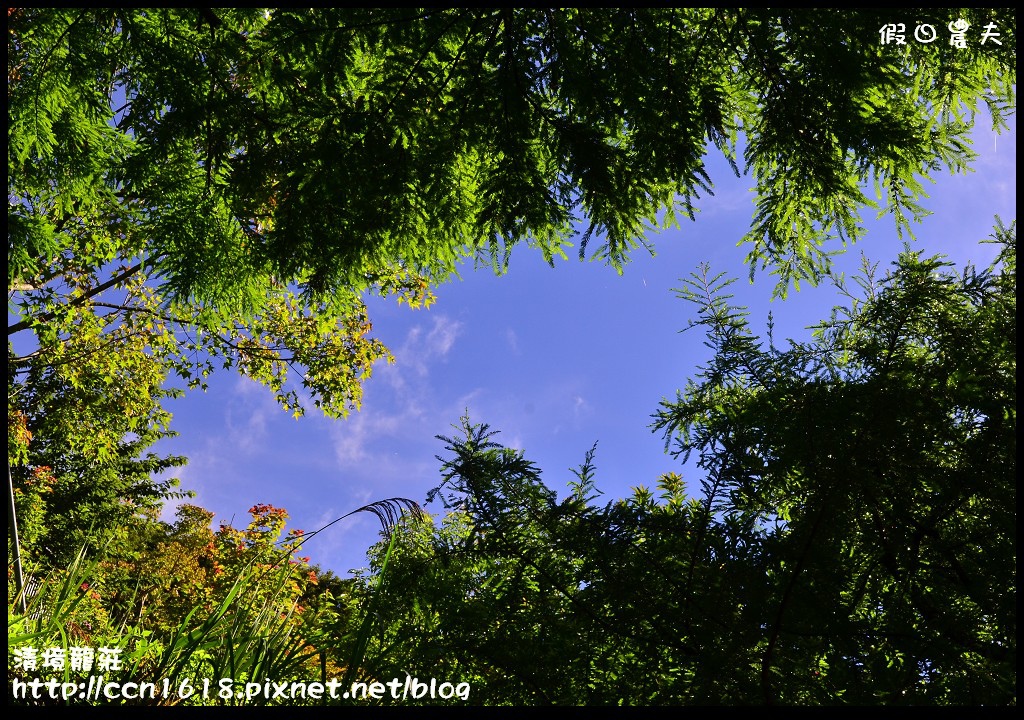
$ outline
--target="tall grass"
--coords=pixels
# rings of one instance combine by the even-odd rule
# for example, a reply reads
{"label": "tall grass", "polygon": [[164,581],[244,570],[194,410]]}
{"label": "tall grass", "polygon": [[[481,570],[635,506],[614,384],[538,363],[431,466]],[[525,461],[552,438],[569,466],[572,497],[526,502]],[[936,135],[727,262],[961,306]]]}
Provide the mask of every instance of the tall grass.
{"label": "tall grass", "polygon": [[[267,564],[266,550],[250,559],[235,579],[220,602],[210,609],[195,605],[168,633],[161,636],[125,619],[107,624],[106,634],[92,637],[90,644],[122,648],[121,669],[108,675],[115,683],[154,683],[161,697],[106,701],[74,696],[66,700],[13,698],[14,704],[205,704],[210,705],[273,704],[277,701],[260,694],[246,698],[240,691],[246,682],[297,680],[305,682],[324,681],[323,649],[310,643],[318,618],[295,619],[297,600],[288,588],[292,572],[285,555]],[[25,589],[8,603],[8,639],[9,663],[17,647],[60,648],[67,659],[79,633],[85,588],[97,575],[102,555],[90,559],[83,548],[68,568],[55,570],[43,578],[29,598]],[[376,591],[380,588],[395,542],[394,529],[404,512],[423,513],[417,504],[398,497],[364,506],[305,536],[303,543],[334,523],[361,511],[376,514],[391,541],[374,585],[364,602],[358,627],[340,639],[352,643],[345,651],[345,686],[356,680],[364,661],[375,613]],[[59,676],[59,682],[78,681],[66,661],[62,672],[16,669],[9,664],[9,680]],[[231,693],[223,692],[217,681],[229,677],[233,682]],[[205,689],[200,686],[202,679],[210,680]],[[181,688],[193,694],[182,698]],[[173,691],[163,697],[165,687]]]}

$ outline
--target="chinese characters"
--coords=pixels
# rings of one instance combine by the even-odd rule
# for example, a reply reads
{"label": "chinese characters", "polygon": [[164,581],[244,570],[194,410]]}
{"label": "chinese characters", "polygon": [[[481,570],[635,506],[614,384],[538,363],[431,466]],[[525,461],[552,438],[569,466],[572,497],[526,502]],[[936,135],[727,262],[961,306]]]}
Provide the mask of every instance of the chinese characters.
{"label": "chinese characters", "polygon": [[[888,23],[879,29],[881,45],[907,45],[907,27],[905,23]],[[949,44],[954,47],[965,49],[968,43],[968,31],[972,25],[961,18],[948,23],[946,29],[949,33]],[[922,44],[929,44],[939,39],[939,34],[934,25],[927,23],[918,23],[914,29],[913,34],[914,40]],[[989,44],[1002,45],[997,23],[991,22],[983,26],[979,34],[979,44],[984,45]]]}

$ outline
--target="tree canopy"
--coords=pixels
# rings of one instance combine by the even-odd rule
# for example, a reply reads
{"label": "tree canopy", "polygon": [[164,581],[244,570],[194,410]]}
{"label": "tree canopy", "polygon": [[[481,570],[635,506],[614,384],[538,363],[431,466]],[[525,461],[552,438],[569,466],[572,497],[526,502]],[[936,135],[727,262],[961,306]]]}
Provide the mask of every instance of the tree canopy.
{"label": "tree canopy", "polygon": [[[938,174],[971,169],[970,131],[983,107],[999,130],[1015,106],[1015,13],[1009,9],[395,9],[9,8],[8,13],[9,464],[32,562],[61,564],[99,527],[123,524],[118,555],[107,562],[108,605],[167,632],[175,649],[199,608],[213,610],[208,626],[253,612],[288,639],[276,658],[340,670],[380,677],[447,672],[474,684],[476,703],[1014,703],[1015,684],[1015,227],[996,228],[1003,252],[991,269],[958,271],[908,250],[884,278],[867,268],[856,289],[831,275],[830,257],[858,238],[864,211],[892,216],[901,235],[926,213],[924,182]],[[364,300],[376,293],[419,307],[468,260],[504,272],[514,247],[525,243],[553,264],[574,248],[621,271],[652,231],[694,215],[715,184],[705,168],[709,151],[753,177],[755,209],[746,237],[749,270],[776,274],[778,295],[800,282],[832,279],[849,297],[810,341],[782,349],[751,334],[743,311],[728,304],[727,280],[704,268],[687,279],[679,295],[696,304],[715,356],[683,393],[664,401],[653,419],[671,453],[698,458],[700,493],[672,473],[601,509],[594,503],[596,450],[588,454],[561,502],[522,452],[502,447],[487,427],[466,422],[447,444],[438,494],[452,512],[438,528],[418,514],[371,552],[374,574],[334,587],[345,601],[315,600],[317,572],[297,557],[298,533],[276,549],[285,511],[255,503],[249,530],[209,530],[209,511],[185,505],[173,526],[154,519],[176,482],[152,477],[185,462],[149,451],[168,434],[173,377],[196,389],[219,366],[265,384],[296,417],[311,403],[336,418],[359,406],[362,383],[389,350],[374,337]],[[878,35],[891,22],[946,26],[959,17],[972,29],[970,42],[885,44]],[[280,568],[275,586],[256,583],[243,611],[225,614],[264,553]],[[60,595],[91,612],[102,600],[71,572]],[[167,570],[147,586],[136,576],[145,565]],[[999,42],[977,40],[991,24]]]}
{"label": "tree canopy", "polygon": [[997,228],[1002,253],[990,269],[963,268],[908,250],[884,277],[870,267],[846,291],[849,302],[821,324],[814,339],[779,348],[772,337],[754,337],[743,309],[730,305],[726,279],[698,271],[680,288],[681,297],[695,303],[715,355],[677,398],[664,400],[654,422],[673,452],[698,456],[694,490],[674,472],[659,477],[654,491],[637,484],[632,497],[596,506],[596,455],[589,452],[561,502],[523,452],[503,447],[489,428],[464,420],[459,437],[447,438],[439,494],[451,512],[439,527],[420,520],[409,522],[386,571],[372,674],[459,675],[480,688],[476,700],[486,704],[1013,704],[1016,696],[1015,228]]}
{"label": "tree canopy", "polygon": [[[858,235],[860,211],[873,206],[902,222],[921,213],[922,180],[932,173],[970,166],[969,132],[982,102],[998,127],[1013,104],[1015,28],[1010,11],[961,11],[974,28],[996,21],[1002,44],[887,46],[878,42],[878,28],[894,18],[888,11],[657,9],[86,9],[14,8],[8,10],[8,230],[10,454],[28,471],[55,463],[26,455],[28,437],[106,457],[125,434],[167,431],[161,398],[168,375],[200,388],[215,367],[233,368],[268,387],[286,410],[301,416],[310,403],[336,418],[359,406],[363,382],[389,350],[371,335],[365,293],[394,295],[413,306],[431,302],[431,290],[470,257],[504,270],[513,245],[524,241],[553,263],[573,241],[620,270],[651,228],[695,212],[700,194],[713,192],[704,159],[710,148],[753,173],[758,207],[749,235],[751,271],[765,264],[780,275],[780,289],[827,270],[829,253]],[[915,11],[920,21],[944,24],[948,10]],[[862,194],[872,180],[879,196]]]}
{"label": "tree canopy", "polygon": [[[828,238],[856,239],[859,210],[876,205],[898,216],[919,214],[920,179],[942,167],[961,171],[971,158],[967,136],[978,103],[986,102],[998,126],[1013,97],[1016,29],[1007,11],[963,10],[959,14],[975,28],[994,21],[1002,32],[1000,44],[886,46],[876,41],[880,28],[898,13],[884,11],[657,9],[561,11],[510,9],[277,9],[18,10],[9,12],[9,172],[12,279],[36,280],[50,259],[65,250],[141,253],[174,296],[212,303],[256,304],[275,281],[324,295],[450,275],[458,258],[482,249],[496,264],[510,245],[525,239],[553,259],[583,223],[582,253],[591,235],[600,239],[597,254],[619,267],[662,212],[691,214],[698,195],[712,189],[702,161],[710,145],[754,172],[759,208],[751,230],[752,261],[769,261],[798,276],[814,275],[824,259],[815,249]],[[915,11],[915,20],[946,27],[950,10]],[[865,198],[860,187],[874,180],[880,197]],[[741,133],[747,140],[743,158],[737,156]]]}
{"label": "tree canopy", "polygon": [[[695,211],[700,194],[713,192],[703,158],[711,146],[754,175],[758,207],[749,233],[751,270],[764,263],[780,274],[780,288],[828,269],[828,253],[858,236],[860,212],[867,207],[894,214],[900,224],[921,214],[922,180],[938,170],[965,171],[972,157],[968,134],[982,102],[998,127],[1013,103],[1015,28],[1010,11],[959,10],[973,28],[995,21],[1002,44],[888,46],[878,42],[878,28],[894,18],[888,11],[657,9],[612,10],[476,9],[22,9],[8,10],[9,285],[17,317],[8,336],[31,329],[45,353],[82,311],[98,335],[110,338],[120,327],[148,333],[156,355],[196,384],[212,368],[211,357],[272,387],[287,410],[304,411],[295,393],[282,389],[291,366],[325,412],[341,416],[359,402],[361,381],[388,351],[370,338],[363,293],[398,294],[413,305],[430,301],[430,288],[455,272],[460,259],[475,256],[504,269],[512,245],[526,241],[553,262],[580,231],[579,254],[596,243],[596,255],[620,269],[649,229]],[[945,26],[950,10],[915,11],[917,20]],[[874,181],[877,198],[862,194]]]}

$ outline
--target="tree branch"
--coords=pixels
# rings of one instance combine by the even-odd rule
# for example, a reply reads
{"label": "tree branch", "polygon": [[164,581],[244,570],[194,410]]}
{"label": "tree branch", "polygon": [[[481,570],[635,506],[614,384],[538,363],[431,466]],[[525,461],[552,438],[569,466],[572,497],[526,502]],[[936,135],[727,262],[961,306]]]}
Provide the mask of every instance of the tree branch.
{"label": "tree branch", "polygon": [[[88,291],[66,304],[66,307],[74,307],[82,304],[106,290],[122,282],[142,269],[145,264],[144,260],[126,269],[118,275]],[[8,326],[8,336],[29,328],[39,322],[46,322],[53,319],[57,313],[52,311],[34,318],[30,318]]]}

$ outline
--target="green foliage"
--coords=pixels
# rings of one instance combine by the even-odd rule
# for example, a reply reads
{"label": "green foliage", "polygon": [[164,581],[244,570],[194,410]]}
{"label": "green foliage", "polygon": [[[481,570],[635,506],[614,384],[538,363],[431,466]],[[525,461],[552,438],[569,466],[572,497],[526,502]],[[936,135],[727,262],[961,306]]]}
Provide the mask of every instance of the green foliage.
{"label": "green foliage", "polygon": [[[817,276],[827,268],[826,240],[856,240],[859,209],[879,206],[909,230],[905,215],[920,217],[921,180],[942,167],[962,172],[971,160],[968,136],[979,103],[985,103],[999,127],[1014,99],[1015,36],[1012,10],[919,10],[915,20],[940,25],[961,16],[976,28],[995,20],[1002,31],[1002,45],[888,47],[877,43],[878,28],[893,18],[891,11],[647,9],[517,9],[278,9],[18,10],[9,14],[9,149],[12,239],[9,282],[35,280],[54,256],[142,254],[169,297],[222,311],[258,309],[274,279],[346,305],[353,291],[449,277],[459,259],[478,252],[500,269],[512,245],[525,240],[553,261],[583,222],[582,253],[591,237],[602,238],[596,254],[619,269],[662,214],[693,213],[697,196],[712,189],[702,158],[711,144],[735,164],[741,132],[748,138],[743,160],[758,181],[750,263],[767,262],[789,280]],[[864,198],[859,187],[874,179],[879,199]]]}
{"label": "green foliage", "polygon": [[[105,463],[132,453],[124,443],[168,430],[163,405],[169,376],[200,389],[216,367],[232,368],[269,388],[283,408],[297,416],[306,411],[300,391],[328,416],[341,417],[360,405],[363,380],[388,352],[371,334],[365,294],[393,295],[413,306],[430,303],[432,289],[470,256],[503,270],[514,245],[525,241],[554,263],[581,229],[580,254],[599,238],[594,254],[620,270],[651,228],[695,212],[698,195],[713,191],[703,158],[712,145],[737,167],[741,158],[756,180],[757,209],[749,236],[751,269],[764,264],[780,275],[779,293],[800,280],[821,278],[836,242],[856,239],[860,209],[877,206],[901,225],[923,213],[921,182],[937,171],[965,171],[972,158],[968,137],[981,102],[1000,128],[1014,101],[1015,33],[1012,11],[957,9],[974,28],[995,20],[1002,45],[887,47],[877,43],[878,28],[892,18],[890,11],[648,9],[136,9],[18,8],[8,10],[8,158],[9,416],[17,418],[9,453],[22,466],[21,487],[35,469],[59,463],[26,456],[25,428],[38,444],[63,443]],[[917,20],[944,26],[952,10],[918,11]],[[870,180],[879,187],[877,201],[861,195]],[[134,494],[165,495],[169,488],[153,486]],[[76,485],[111,487],[111,482],[77,479]]]}
{"label": "green foliage", "polygon": [[[676,455],[696,455],[702,491],[690,496],[680,475],[664,474],[654,490],[637,486],[631,498],[595,507],[593,449],[560,502],[522,452],[501,447],[488,428],[463,421],[461,438],[448,439],[442,484],[435,492],[451,512],[441,524],[409,523],[388,553],[388,573],[371,671],[377,678],[400,674],[464,678],[473,685],[473,701],[485,704],[1011,704],[1015,702],[1015,228],[999,226],[994,234],[1002,252],[992,268],[955,271],[945,261],[906,251],[882,279],[868,269],[854,294],[842,278],[833,278],[851,302],[818,327],[813,339],[782,350],[751,335],[744,310],[728,304],[727,280],[703,269],[688,280],[679,294],[696,304],[715,356],[674,401],[664,400],[655,420]],[[378,545],[370,557],[378,568],[385,549]]]}
{"label": "green foliage", "polygon": [[[830,256],[859,236],[864,208],[892,215],[901,234],[926,213],[924,180],[971,168],[970,131],[983,102],[999,130],[1015,101],[1015,17],[1011,9],[916,9],[913,20],[942,27],[958,16],[977,28],[996,21],[1003,44],[882,46],[877,30],[906,11],[807,9],[8,9],[9,459],[32,568],[64,564],[33,603],[39,616],[8,610],[15,637],[66,644],[72,631],[128,640],[138,675],[309,673],[316,642],[322,663],[350,677],[443,676],[471,682],[481,703],[1003,703],[1015,701],[1015,230],[1000,227],[1001,266],[955,275],[940,261],[907,253],[885,279],[867,273],[849,299],[808,343],[765,347],[724,293],[729,281],[703,268],[679,293],[699,306],[715,358],[677,399],[663,402],[655,421],[674,453],[699,458],[701,495],[692,498],[672,472],[627,499],[596,508],[592,449],[561,502],[522,453],[498,446],[488,428],[463,423],[463,438],[448,439],[440,495],[452,513],[437,527],[417,515],[371,553],[375,574],[345,590],[344,601],[315,600],[304,564],[289,562],[301,539],[276,547],[284,516],[258,505],[249,529],[210,531],[207,511],[185,506],[172,526],[153,519],[175,483],[152,478],[184,461],[146,452],[169,431],[170,376],[196,389],[220,365],[266,385],[287,411],[303,414],[296,377],[323,413],[340,418],[357,406],[374,362],[391,357],[371,333],[363,298],[373,292],[421,306],[465,258],[505,270],[514,245],[525,242],[553,264],[573,242],[620,271],[651,230],[697,212],[700,195],[714,190],[703,159],[711,145],[756,182],[748,264],[778,275],[777,293],[830,276]],[[87,566],[76,548],[113,528],[109,561]]]}
{"label": "green foliage", "polygon": [[[187,682],[197,691],[203,678],[215,680],[205,699],[198,691],[190,701],[175,694],[139,699],[150,704],[260,704],[269,698],[219,697],[216,678],[232,678],[240,694],[245,682],[267,678],[319,680],[319,656],[327,642],[338,617],[332,592],[338,592],[339,583],[324,576],[324,587],[306,558],[297,557],[303,534],[296,530],[281,538],[287,513],[267,505],[253,506],[251,523],[244,531],[223,525],[215,535],[208,526],[213,514],[194,506],[182,505],[174,525],[136,519],[134,545],[126,537],[107,545],[90,561],[82,550],[66,570],[52,570],[35,583],[25,610],[21,611],[19,598],[9,598],[9,648],[62,648],[67,658],[70,647],[113,647],[122,650],[122,669],[106,673],[116,683],[151,682],[162,688],[164,682],[176,690]],[[11,669],[8,676],[23,680],[56,672],[39,667],[35,673]],[[82,679],[67,664],[56,674],[64,681]],[[92,699],[72,698],[89,705]]]}
{"label": "green foliage", "polygon": [[21,539],[31,565],[66,566],[85,542],[103,543],[100,539],[120,532],[135,514],[155,510],[166,500],[185,496],[176,490],[178,480],[154,478],[187,462],[179,456],[159,456],[149,450],[159,439],[176,435],[167,428],[171,416],[160,407],[161,400],[176,393],[162,389],[163,375],[135,339],[126,343],[127,356],[98,351],[89,362],[78,353],[96,340],[85,331],[53,345],[54,364],[33,362],[8,374],[9,399],[8,444],[14,495],[18,506]]}
{"label": "green foliage", "polygon": [[[173,525],[148,517],[134,517],[130,530],[91,555],[82,548],[67,568],[57,568],[29,582],[29,590],[20,596],[8,596],[9,681],[56,680],[60,682],[83,682],[90,671],[71,667],[70,661],[57,668],[43,662],[50,648],[71,659],[71,648],[115,648],[121,651],[121,668],[92,668],[120,687],[129,682],[155,684],[156,696],[110,698],[119,704],[183,705],[352,705],[355,700],[342,696],[351,681],[366,680],[368,640],[381,615],[381,593],[320,570],[298,554],[302,546],[326,527],[308,534],[294,528],[284,535],[287,511],[262,503],[250,508],[251,520],[244,530],[222,524],[216,533],[209,528],[213,513],[187,503],[179,507]],[[398,537],[394,527],[425,517],[416,502],[403,498],[391,498],[364,505],[330,523],[327,527],[358,513],[374,514],[393,545]],[[252,692],[247,682],[261,687],[269,680],[303,686],[330,681],[333,687],[319,698],[297,691],[297,697]],[[98,704],[95,697],[52,698],[46,689],[34,698],[30,689],[27,697],[14,695],[17,705]],[[387,577],[387,557],[373,580],[378,589]],[[38,661],[33,669],[24,667],[23,660],[31,652]]]}
{"label": "green foliage", "polygon": [[[113,351],[121,348],[122,335],[138,333],[165,370],[198,386],[218,362],[271,387],[286,410],[303,412],[295,391],[283,389],[290,366],[326,413],[340,416],[359,403],[361,382],[387,350],[369,338],[362,293],[397,294],[414,305],[430,301],[429,287],[453,274],[460,259],[477,254],[501,269],[515,243],[526,240],[553,262],[583,222],[582,255],[591,237],[602,238],[596,254],[620,270],[649,227],[695,211],[695,198],[712,187],[702,159],[711,144],[736,164],[741,131],[747,137],[744,160],[757,181],[757,210],[751,232],[750,269],[766,264],[780,275],[779,291],[827,271],[830,239],[856,240],[860,208],[880,205],[909,230],[905,216],[921,217],[922,180],[942,168],[963,172],[972,158],[968,138],[979,103],[985,102],[999,128],[1013,101],[1015,34],[1011,11],[956,11],[974,26],[997,21],[1003,44],[958,49],[940,43],[897,49],[876,44],[877,29],[891,18],[889,12],[672,9],[594,10],[220,9],[93,10],[11,9],[8,36],[9,285],[17,318],[8,335],[31,329],[44,362],[78,322]],[[936,10],[917,17],[944,26],[950,11]],[[877,202],[859,189],[871,180],[878,186]]]}
{"label": "green foliage", "polygon": [[[77,640],[94,631],[93,622],[97,620],[94,606],[90,608],[90,602],[98,599],[96,592],[91,590],[88,582],[95,574],[96,562],[88,558],[83,548],[72,560],[65,571],[52,572],[43,577],[38,583],[32,583],[33,591],[28,599],[26,589],[18,596],[13,596],[8,590],[8,648],[25,643],[42,644],[59,640],[59,646],[66,647],[69,639]],[[97,621],[97,635],[102,635],[110,629]]]}
{"label": "green foliage", "polygon": [[[694,275],[681,293],[699,304],[716,357],[676,401],[664,403],[656,423],[681,455],[699,451],[699,464],[717,483],[721,510],[755,524],[775,524],[766,642],[758,652],[764,701],[823,702],[833,693],[849,702],[1005,703],[1013,698],[1015,484],[1015,227],[998,226],[994,237],[1003,247],[997,264],[983,272],[969,266],[959,275],[939,258],[924,259],[909,250],[901,255],[894,270],[879,280],[871,269],[856,280],[864,296],[855,296],[840,277],[835,280],[852,302],[818,327],[814,341],[764,349],[752,338],[741,313],[727,306],[719,284]],[[815,655],[823,665],[812,677],[801,670]]]}
{"label": "green foliage", "polygon": [[[460,437],[445,439],[441,484],[432,494],[450,510],[440,525],[397,498],[358,509],[379,516],[388,534],[370,551],[371,574],[312,593],[310,569],[294,557],[306,536],[294,530],[280,543],[286,513],[270,506],[253,506],[249,528],[210,530],[208,511],[183,505],[175,525],[150,524],[135,560],[116,548],[104,563],[78,561],[35,593],[25,614],[9,601],[9,644],[42,643],[64,647],[86,636],[128,648],[133,679],[209,677],[315,679],[327,675],[370,682],[410,676],[470,683],[473,704],[1014,704],[1015,700],[1015,226],[998,226],[995,234],[1002,251],[990,269],[955,272],[943,260],[906,251],[883,278],[869,264],[854,293],[841,277],[833,279],[851,301],[818,327],[812,340],[780,348],[752,337],[743,310],[728,304],[726,280],[701,269],[679,293],[696,304],[715,356],[675,400],[665,400],[655,420],[676,454],[696,453],[701,492],[691,495],[681,475],[666,472],[652,490],[638,485],[630,498],[596,506],[595,446],[573,474],[560,501],[521,451],[503,448],[489,428],[463,420]],[[143,580],[128,593],[126,578]]]}

